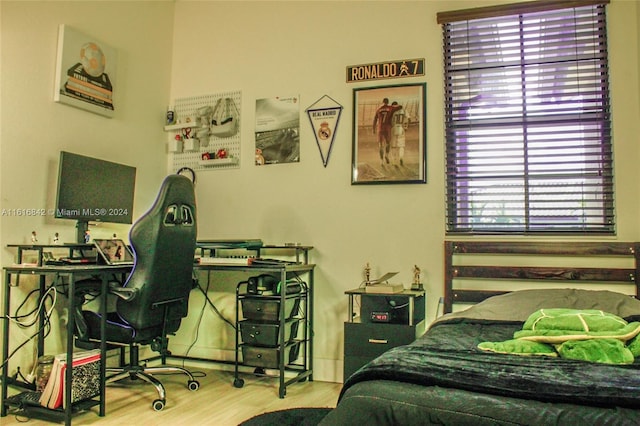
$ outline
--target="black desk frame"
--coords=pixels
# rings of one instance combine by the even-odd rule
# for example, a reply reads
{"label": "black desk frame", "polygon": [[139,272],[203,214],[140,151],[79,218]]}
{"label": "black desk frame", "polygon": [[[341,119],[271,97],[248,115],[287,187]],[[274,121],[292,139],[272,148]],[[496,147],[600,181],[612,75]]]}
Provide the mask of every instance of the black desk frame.
{"label": "black desk frame", "polygon": [[[23,274],[28,275],[36,275],[40,277],[40,297],[44,294],[46,287],[46,276],[54,276],[54,282],[57,277],[67,277],[69,282],[68,293],[73,295],[77,277],[89,274],[102,276],[100,308],[103,320],[101,326],[101,335],[104,336],[106,327],[106,299],[109,275],[117,273],[125,274],[131,272],[131,266],[84,265],[76,266],[52,266],[42,265],[42,255],[45,248],[58,249],[68,249],[70,258],[77,249],[77,251],[93,249],[93,245],[79,244],[75,245],[34,245],[7,245],[18,249],[17,265],[4,268],[4,315],[10,315],[10,288],[19,285],[19,276]],[[279,395],[282,399],[286,393],[286,387],[294,382],[306,379],[313,382],[313,309],[314,264],[308,264],[308,253],[312,246],[263,246],[262,250],[283,249],[295,251],[296,262],[299,262],[302,254],[303,263],[286,263],[270,265],[251,265],[228,264],[195,265],[193,270],[206,272],[219,271],[235,271],[249,273],[269,273],[280,277],[285,282],[288,273],[308,274],[307,287],[307,302],[308,306],[307,317],[308,325],[305,329],[307,343],[303,371],[293,378],[286,381],[284,373],[284,365],[280,365],[279,386]],[[106,341],[102,337],[101,346],[101,390],[99,402],[99,416],[105,416]],[[2,367],[2,384],[0,390],[0,418],[7,415],[6,401],[8,388],[9,368],[8,362]],[[65,379],[67,384],[65,395],[66,406],[64,413],[65,425],[70,425],[73,414],[71,403],[71,391],[72,369],[67,367]],[[67,365],[72,365],[73,341],[75,323],[73,315],[69,314],[67,325]],[[18,265],[23,261],[23,251],[38,251],[37,265]],[[8,359],[9,321],[5,321],[2,354],[2,362]],[[215,362],[215,360],[172,355],[171,358]],[[44,354],[44,339],[40,338],[38,342],[38,355]],[[74,298],[70,297],[68,301],[70,314],[75,309]],[[281,298],[285,298],[286,286],[282,286]],[[40,317],[39,330],[43,329],[43,321]],[[213,249],[205,246],[198,247],[199,250]],[[15,275],[16,282],[12,284],[11,275]],[[43,410],[58,412],[44,408]],[[261,255],[259,249],[256,254]]]}
{"label": "black desk frame", "polygon": [[[10,314],[11,288],[19,286],[18,279],[20,275],[40,276],[40,298],[44,295],[46,288],[46,276],[53,276],[52,285],[56,285],[56,281],[61,278],[68,280],[67,295],[73,295],[75,291],[75,284],[78,278],[88,275],[100,276],[102,280],[100,303],[100,309],[103,320],[101,324],[101,335],[104,336],[106,327],[106,299],[109,277],[114,274],[125,274],[130,272],[132,266],[85,265],[79,266],[59,266],[17,265],[4,268],[4,287],[3,314],[7,318]],[[72,416],[74,412],[71,402],[72,363],[73,356],[75,323],[74,318],[74,297],[68,297],[68,303],[69,313],[67,323],[67,342],[66,346],[67,366],[65,377],[65,400],[64,417],[65,425],[70,425]],[[7,397],[9,376],[9,339],[10,325],[9,321],[5,321],[3,327],[2,358],[3,365],[2,372],[2,384],[0,390],[0,417],[6,416],[8,407],[5,401]],[[100,344],[101,355],[101,383],[99,403],[99,416],[105,416],[105,399],[106,343],[103,337]],[[40,335],[38,355],[42,355],[44,342],[42,325],[39,324]],[[43,407],[42,411],[52,416],[60,415],[60,410],[50,410]],[[12,275],[17,280],[12,284]],[[90,403],[89,407],[96,404]],[[38,406],[33,409],[39,410]]]}

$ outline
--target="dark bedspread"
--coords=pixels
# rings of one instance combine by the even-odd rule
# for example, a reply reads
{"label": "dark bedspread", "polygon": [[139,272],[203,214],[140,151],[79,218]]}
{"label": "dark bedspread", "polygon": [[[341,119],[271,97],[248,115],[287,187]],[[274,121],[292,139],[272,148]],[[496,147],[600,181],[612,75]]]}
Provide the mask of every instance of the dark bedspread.
{"label": "dark bedspread", "polygon": [[484,341],[502,341],[512,338],[514,332],[522,327],[523,322],[506,322],[459,318],[435,323],[424,336],[409,345],[392,349],[366,365],[345,381],[340,398],[351,387],[360,382],[376,380],[385,380],[431,386],[438,386],[482,393],[548,402],[579,404],[590,406],[640,408],[640,364],[637,360],[633,365],[617,366],[543,357],[529,357],[489,353],[477,349],[477,344]]}

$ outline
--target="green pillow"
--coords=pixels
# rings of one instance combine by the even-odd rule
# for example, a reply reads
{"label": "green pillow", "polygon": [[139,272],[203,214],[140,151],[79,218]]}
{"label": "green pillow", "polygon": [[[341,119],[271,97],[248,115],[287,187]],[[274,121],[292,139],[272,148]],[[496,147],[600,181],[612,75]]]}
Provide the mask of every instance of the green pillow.
{"label": "green pillow", "polygon": [[478,345],[478,348],[486,351],[505,354],[509,354],[529,356],[546,356],[557,357],[558,355],[552,345],[531,341],[514,339],[501,342],[483,342]]}
{"label": "green pillow", "polygon": [[559,343],[569,340],[582,340],[594,338],[611,338],[626,341],[634,337],[640,333],[640,322],[628,323],[620,317],[600,310],[583,310],[556,308],[552,309],[541,309],[531,314],[523,326],[522,330],[515,333],[513,338],[532,340],[549,343]]}
{"label": "green pillow", "polygon": [[611,364],[630,364],[634,362],[634,357],[631,351],[620,340],[614,339],[589,339],[591,340],[570,341],[557,345],[556,349],[562,358],[602,363]]}

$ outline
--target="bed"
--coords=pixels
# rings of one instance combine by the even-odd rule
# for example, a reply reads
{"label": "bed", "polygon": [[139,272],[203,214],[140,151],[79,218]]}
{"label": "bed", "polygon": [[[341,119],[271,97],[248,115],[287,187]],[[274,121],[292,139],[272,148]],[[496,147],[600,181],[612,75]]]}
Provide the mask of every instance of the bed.
{"label": "bed", "polygon": [[445,267],[444,314],[432,323],[425,334],[410,345],[393,348],[364,366],[346,379],[336,407],[322,420],[321,425],[413,425],[417,424],[472,425],[571,425],[575,424],[606,425],[640,425],[640,356],[628,364],[613,364],[540,356],[524,356],[483,351],[477,347],[482,342],[505,342],[522,330],[531,314],[541,309],[567,308],[579,310],[600,310],[621,317],[631,325],[640,320],[639,281],[639,243],[607,242],[445,242]]}

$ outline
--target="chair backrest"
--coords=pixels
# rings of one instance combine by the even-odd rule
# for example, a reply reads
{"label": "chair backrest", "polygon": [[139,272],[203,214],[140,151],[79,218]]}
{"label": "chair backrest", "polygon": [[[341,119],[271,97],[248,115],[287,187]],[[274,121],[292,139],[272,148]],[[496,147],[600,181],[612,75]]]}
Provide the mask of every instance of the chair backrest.
{"label": "chair backrest", "polygon": [[[118,300],[115,311],[136,330],[162,327],[164,318],[164,305],[169,307],[168,320],[166,332],[171,333],[178,329],[181,319],[187,315],[189,294],[192,288],[192,277],[196,244],[197,227],[195,197],[193,183],[185,176],[175,174],[165,177],[153,206],[131,228],[129,238],[135,257],[135,262],[132,272],[123,286],[137,290],[136,296],[130,300]],[[176,303],[166,304],[169,300]]]}

